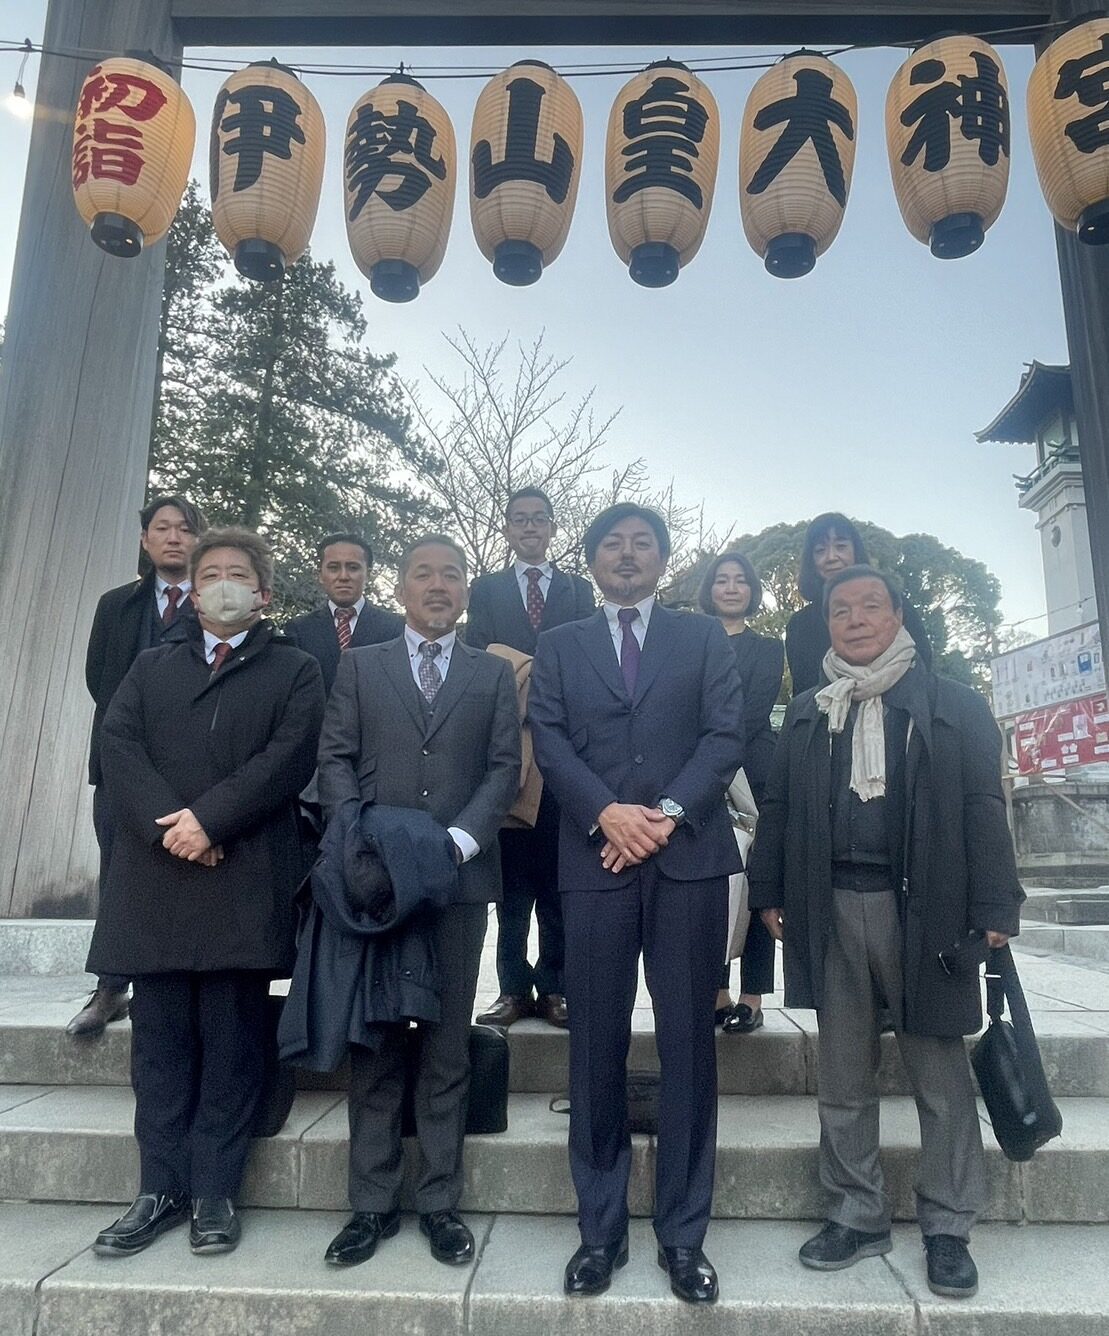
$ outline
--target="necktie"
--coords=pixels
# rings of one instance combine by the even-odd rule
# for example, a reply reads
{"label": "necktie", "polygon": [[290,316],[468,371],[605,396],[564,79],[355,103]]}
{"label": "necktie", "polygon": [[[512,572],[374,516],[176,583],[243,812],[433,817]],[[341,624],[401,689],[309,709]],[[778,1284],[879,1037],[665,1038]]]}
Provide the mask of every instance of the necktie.
{"label": "necktie", "polygon": [[618,620],[621,626],[622,636],[620,651],[620,665],[628,695],[633,697],[636,684],[641,654],[641,648],[631,625],[641,616],[637,607],[618,609]]}
{"label": "necktie", "polygon": [[232,649],[231,643],[222,641],[217,643],[214,649],[214,656],[212,664],[212,669],[213,675],[219,671]]}
{"label": "necktie", "polygon": [[182,591],[179,586],[169,585],[165,588],[166,606],[161,616],[161,621],[163,628],[168,628],[176,620],[178,603],[181,597]]}
{"label": "necktie", "polygon": [[423,641],[419,647],[421,658],[418,671],[421,690],[429,705],[432,704],[442,684],[442,675],[435,660],[442,651],[442,646],[437,642]]}
{"label": "necktie", "polygon": [[353,617],[353,609],[348,607],[337,607],[335,613],[335,620],[339,646],[341,652],[350,648],[352,640],[351,622]]}
{"label": "necktie", "polygon": [[534,630],[538,631],[542,621],[545,605],[545,601],[540,582],[543,573],[538,567],[528,567],[525,572],[528,582],[526,594],[526,608],[529,621]]}

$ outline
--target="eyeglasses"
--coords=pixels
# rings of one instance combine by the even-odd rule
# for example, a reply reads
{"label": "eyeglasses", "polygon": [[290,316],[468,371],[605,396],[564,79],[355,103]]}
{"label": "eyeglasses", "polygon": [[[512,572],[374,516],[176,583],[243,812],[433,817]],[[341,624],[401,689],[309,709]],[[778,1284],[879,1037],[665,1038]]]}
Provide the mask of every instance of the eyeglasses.
{"label": "eyeglasses", "polygon": [[553,517],[545,513],[536,513],[538,514],[518,515],[510,516],[508,522],[511,526],[518,528],[542,528],[552,522]]}

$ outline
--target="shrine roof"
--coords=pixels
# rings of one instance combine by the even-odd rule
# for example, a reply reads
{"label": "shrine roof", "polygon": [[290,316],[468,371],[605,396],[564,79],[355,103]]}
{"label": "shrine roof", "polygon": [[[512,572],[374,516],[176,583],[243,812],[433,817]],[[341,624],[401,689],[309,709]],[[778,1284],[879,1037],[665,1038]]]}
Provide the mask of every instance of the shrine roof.
{"label": "shrine roof", "polygon": [[1045,364],[1034,360],[1027,365],[1016,393],[989,425],[974,434],[978,442],[1036,444],[1038,430],[1053,413],[1060,411],[1070,413],[1073,408],[1070,366]]}

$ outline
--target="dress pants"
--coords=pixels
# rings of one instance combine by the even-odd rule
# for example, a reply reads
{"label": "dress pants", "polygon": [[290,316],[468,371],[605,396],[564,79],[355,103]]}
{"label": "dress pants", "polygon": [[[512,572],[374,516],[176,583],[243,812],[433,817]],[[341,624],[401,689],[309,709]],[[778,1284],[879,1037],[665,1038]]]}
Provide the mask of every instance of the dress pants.
{"label": "dress pants", "polygon": [[[100,854],[99,887],[102,893],[104,887],[113,844],[114,829],[106,796],[102,783],[94,786],[92,806],[93,823]],[[126,991],[130,981],[126,976],[102,975],[98,979],[98,987],[116,992]]]}
{"label": "dress pants", "polygon": [[225,971],[210,973],[179,973],[138,976],[133,980],[132,1019],[132,1082],[136,1098],[135,1133],[140,1148],[142,1192],[182,1192],[192,1197],[235,1197],[241,1184],[263,1084],[269,977],[257,971]]}
{"label": "dress pants", "polygon": [[[751,917],[740,961],[740,993],[750,995],[765,995],[774,991],[775,977],[775,944],[758,911],[753,911]],[[730,989],[731,962],[725,962],[719,986],[723,989]]]}
{"label": "dress pants", "polygon": [[824,1006],[819,1012],[819,1054],[820,1176],[830,1200],[828,1219],[863,1232],[885,1232],[890,1226],[890,1207],[884,1192],[879,1155],[879,1095],[877,1081],[881,1006],[892,1011],[899,1050],[915,1096],[921,1132],[921,1153],[916,1189],[918,1220],[924,1236],[940,1233],[966,1238],[985,1201],[984,1157],[973,1083],[963,1040],[908,1034],[901,1029],[903,998],[900,920],[894,891],[834,890],[832,930],[824,961]]}
{"label": "dress pants", "polygon": [[[500,833],[503,899],[498,908],[497,970],[500,993],[520,997],[530,996],[533,988],[538,995],[563,994],[564,928],[558,886],[558,805],[545,789],[534,829],[503,829]],[[533,968],[528,960],[528,942],[533,907],[538,923],[538,959]]]}
{"label": "dress pants", "polygon": [[[439,914],[432,933],[439,971],[441,1016],[437,1024],[420,1024],[419,1054],[414,1094],[419,1159],[415,1188],[415,1208],[422,1214],[457,1208],[462,1188],[462,1157],[470,1074],[469,1035],[488,913],[487,904],[451,904]],[[404,1170],[401,1133],[401,1112],[405,1081],[406,1025],[383,1026],[383,1038],[377,1050],[351,1045],[351,1077],[348,1107],[350,1133],[349,1196],[353,1211],[385,1213],[399,1206]]]}
{"label": "dress pants", "polygon": [[661,1246],[701,1246],[710,1214],[715,1158],[717,1102],[714,1001],[725,942],[728,894],[726,878],[681,882],[668,880],[649,859],[631,884],[605,892],[571,891],[562,895],[566,936],[566,985],[570,1024],[570,1166],[578,1198],[580,1235],[587,1246],[612,1245],[622,1238],[628,1223],[627,1191],[631,1158],[626,1099],[626,1067],[640,953],[652,999],[661,1075],[656,1163],[655,1232]]}

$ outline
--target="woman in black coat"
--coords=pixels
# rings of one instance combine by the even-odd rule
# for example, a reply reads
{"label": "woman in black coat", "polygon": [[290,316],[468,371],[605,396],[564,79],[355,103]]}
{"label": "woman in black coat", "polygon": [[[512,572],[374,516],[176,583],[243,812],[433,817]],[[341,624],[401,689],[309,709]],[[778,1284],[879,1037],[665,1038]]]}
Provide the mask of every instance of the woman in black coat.
{"label": "woman in black coat", "polygon": [[[742,553],[724,553],[711,563],[703,579],[699,595],[700,608],[721,620],[735,654],[743,691],[744,729],[744,771],[757,805],[761,802],[773,755],[775,740],[769,717],[780,690],[784,667],[783,647],[779,639],[760,635],[747,627],[747,619],[761,610],[762,584],[748,559]],[[729,964],[725,963],[717,1003],[717,1015],[726,1033],[749,1033],[763,1026],[762,995],[774,989],[774,942],[758,915],[752,915],[741,961],[741,997],[734,1005],[729,992]]]}
{"label": "woman in black coat", "polygon": [[[799,590],[808,603],[790,618],[785,633],[785,654],[790,668],[793,697],[820,684],[824,656],[831,644],[822,605],[825,581],[835,573],[850,566],[870,564],[863,539],[855,525],[841,513],[829,512],[819,516],[810,523],[805,537],[798,580]],[[918,657],[927,669],[933,664],[931,646],[919,613],[903,597],[902,608],[904,627],[916,644]]]}

